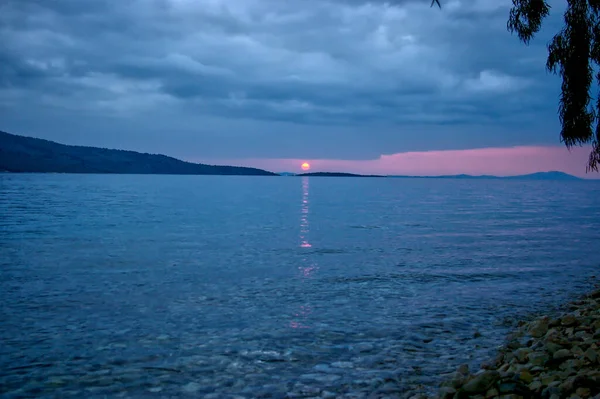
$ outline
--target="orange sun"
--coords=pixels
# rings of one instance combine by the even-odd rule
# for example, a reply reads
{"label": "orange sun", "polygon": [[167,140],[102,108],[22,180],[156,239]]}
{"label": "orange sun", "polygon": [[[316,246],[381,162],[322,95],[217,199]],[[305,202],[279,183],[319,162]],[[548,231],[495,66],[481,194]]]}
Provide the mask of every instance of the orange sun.
{"label": "orange sun", "polygon": [[310,164],[306,162],[304,162],[301,166],[302,170],[307,171],[310,169]]}

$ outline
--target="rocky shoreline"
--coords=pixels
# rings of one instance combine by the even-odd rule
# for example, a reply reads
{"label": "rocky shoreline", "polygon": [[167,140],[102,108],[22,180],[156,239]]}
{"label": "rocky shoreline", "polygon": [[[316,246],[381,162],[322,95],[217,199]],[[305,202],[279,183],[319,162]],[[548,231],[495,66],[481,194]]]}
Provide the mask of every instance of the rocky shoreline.
{"label": "rocky shoreline", "polygon": [[[600,399],[600,290],[597,285],[595,291],[568,305],[565,312],[557,317],[542,316],[528,322],[520,322],[517,330],[510,334],[505,345],[500,348],[496,357],[492,361],[483,363],[480,370],[470,373],[468,365],[461,365],[455,372],[442,376],[444,380],[435,398],[446,399],[452,398],[457,399],[467,398],[488,399],[494,398],[505,399],[533,398],[556,399],[564,398],[579,399]],[[417,395],[412,398],[427,398],[427,396]]]}

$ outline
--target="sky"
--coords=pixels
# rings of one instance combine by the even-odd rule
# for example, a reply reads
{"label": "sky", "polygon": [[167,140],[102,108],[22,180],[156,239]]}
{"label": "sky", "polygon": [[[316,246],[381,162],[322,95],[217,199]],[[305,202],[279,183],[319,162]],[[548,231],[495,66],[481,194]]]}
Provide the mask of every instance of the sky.
{"label": "sky", "polygon": [[310,162],[313,171],[433,175],[463,173],[509,175],[557,169],[580,176],[599,177],[585,173],[588,148],[567,149],[560,143],[557,109],[561,80],[545,71],[546,44],[561,25],[564,0],[551,1],[552,13],[536,40],[527,47],[505,29],[511,0],[442,0],[442,9],[430,8],[430,0],[127,0],[3,0],[0,9],[0,130],[67,143],[160,153],[195,162],[252,166],[279,172],[299,172],[302,162]]}

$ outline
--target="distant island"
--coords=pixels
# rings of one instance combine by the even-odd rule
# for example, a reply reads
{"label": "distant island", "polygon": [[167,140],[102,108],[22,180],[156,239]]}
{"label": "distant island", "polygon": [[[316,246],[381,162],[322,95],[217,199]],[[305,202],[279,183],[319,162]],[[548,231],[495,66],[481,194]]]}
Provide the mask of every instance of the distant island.
{"label": "distant island", "polygon": [[313,176],[334,177],[384,177],[386,176],[376,175],[364,175],[348,173],[336,172],[309,172],[307,173],[298,174],[295,176]]}
{"label": "distant island", "polygon": [[506,180],[585,180],[578,177],[559,171],[551,171],[547,172],[540,172],[529,174],[513,176],[474,175],[461,174],[457,175],[422,176],[408,175],[365,175],[349,173],[335,172],[315,172],[296,174],[289,172],[280,173],[281,176],[304,176],[327,177],[382,177],[404,179],[474,179],[481,180],[485,179]]}
{"label": "distant island", "polygon": [[170,174],[193,175],[240,175],[263,176],[277,176],[277,174],[256,168],[228,166],[220,166],[192,163],[163,155],[142,153],[130,151],[81,146],[66,145],[46,140],[16,135],[0,131],[0,171],[8,172],[51,173],[88,173],[111,174]]}
{"label": "distant island", "polygon": [[427,176],[407,176],[401,175],[387,176],[393,178],[410,178],[433,179],[491,179],[514,180],[585,180],[578,177],[559,171],[550,171],[546,172],[538,172],[530,174],[511,176],[476,175],[469,175],[465,174],[453,175]]}

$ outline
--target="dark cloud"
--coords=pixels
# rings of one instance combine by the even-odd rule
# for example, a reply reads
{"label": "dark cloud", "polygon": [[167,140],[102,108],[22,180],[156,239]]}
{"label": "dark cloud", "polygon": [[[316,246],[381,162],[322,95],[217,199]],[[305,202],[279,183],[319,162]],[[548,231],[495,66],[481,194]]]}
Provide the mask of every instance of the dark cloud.
{"label": "dark cloud", "polygon": [[[544,73],[545,39],[525,48],[505,30],[510,1],[486,0],[445,0],[442,10],[429,7],[429,1],[306,0],[298,3],[269,0],[136,0],[125,2],[102,0],[8,0],[0,4],[0,107],[3,129],[54,139],[71,139],[83,144],[115,144],[129,148],[163,149],[166,139],[172,155],[184,156],[194,145],[196,157],[243,157],[268,156],[369,158],[396,151],[555,142],[556,108],[558,82]],[[560,16],[555,14],[543,36],[558,26]],[[24,115],[34,113],[46,121],[26,122]],[[71,120],[78,119],[77,135]],[[94,127],[102,120],[102,130]]]}

